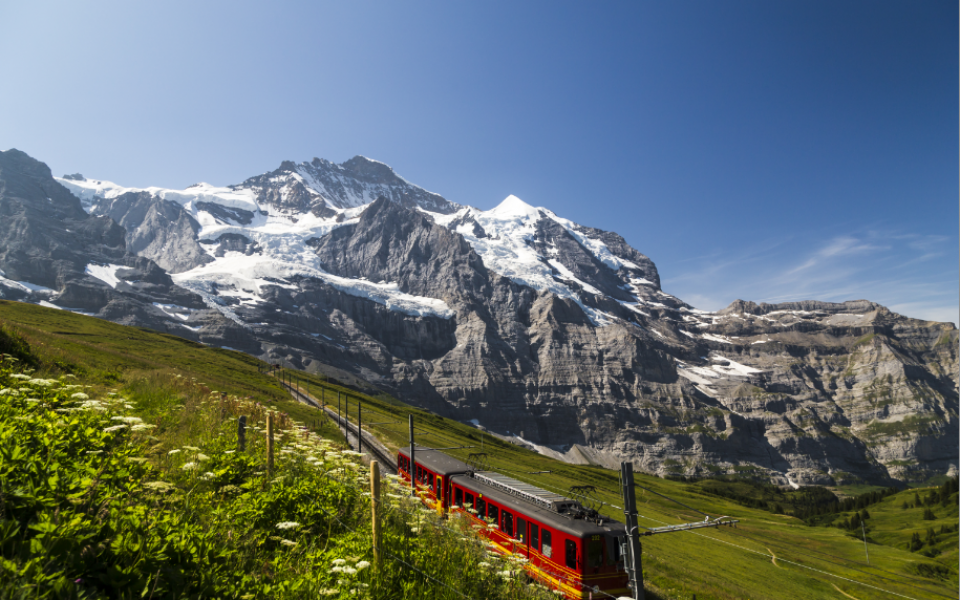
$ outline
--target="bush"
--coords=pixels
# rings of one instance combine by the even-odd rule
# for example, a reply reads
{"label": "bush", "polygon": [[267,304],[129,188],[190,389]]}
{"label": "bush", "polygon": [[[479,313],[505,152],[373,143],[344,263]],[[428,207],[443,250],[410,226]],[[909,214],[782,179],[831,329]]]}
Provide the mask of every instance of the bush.
{"label": "bush", "polygon": [[36,368],[38,364],[36,359],[31,352],[29,343],[17,332],[5,325],[0,324],[0,361],[5,357],[1,355],[13,356],[19,362],[24,365]]}

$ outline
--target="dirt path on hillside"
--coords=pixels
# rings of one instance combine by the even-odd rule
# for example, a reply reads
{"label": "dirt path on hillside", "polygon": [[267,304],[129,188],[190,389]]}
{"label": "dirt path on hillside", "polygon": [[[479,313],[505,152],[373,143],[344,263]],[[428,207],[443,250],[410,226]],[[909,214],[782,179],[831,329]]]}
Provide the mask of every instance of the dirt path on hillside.
{"label": "dirt path on hillside", "polygon": [[834,588],[844,596],[853,600],[858,600],[857,598],[845,592],[836,585],[835,584],[831,584]]}
{"label": "dirt path on hillside", "polygon": [[770,548],[766,548],[770,554],[772,558],[772,562],[775,567],[776,565],[779,569],[780,568],[776,560],[776,557],[774,553]]}

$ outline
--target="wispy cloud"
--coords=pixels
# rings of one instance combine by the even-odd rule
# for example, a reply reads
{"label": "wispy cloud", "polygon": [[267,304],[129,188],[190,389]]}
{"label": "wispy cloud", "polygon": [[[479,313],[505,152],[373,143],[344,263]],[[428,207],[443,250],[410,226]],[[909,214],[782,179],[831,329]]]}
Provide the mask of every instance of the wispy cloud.
{"label": "wispy cloud", "polygon": [[960,294],[957,287],[960,270],[956,254],[947,248],[957,246],[957,239],[939,235],[922,235],[871,226],[827,236],[819,235],[795,236],[790,240],[769,239],[756,242],[737,252],[711,254],[703,260],[685,260],[662,265],[660,270],[665,290],[700,308],[716,311],[737,298],[771,303],[811,299],[837,302],[856,299],[872,300],[911,317],[957,323],[960,319]]}
{"label": "wispy cloud", "polygon": [[816,252],[800,265],[788,271],[786,275],[792,275],[815,267],[830,259],[855,254],[859,254],[887,250],[890,246],[880,246],[865,242],[857,238],[846,236],[840,236],[829,241],[826,245]]}

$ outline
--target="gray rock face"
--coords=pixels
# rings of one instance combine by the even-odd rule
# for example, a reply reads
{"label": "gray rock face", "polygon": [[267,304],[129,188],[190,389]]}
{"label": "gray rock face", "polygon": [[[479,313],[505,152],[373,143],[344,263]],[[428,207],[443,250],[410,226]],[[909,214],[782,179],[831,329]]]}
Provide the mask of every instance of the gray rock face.
{"label": "gray rock face", "polygon": [[[762,304],[739,300],[717,313],[699,311],[662,290],[656,265],[617,234],[580,226],[514,199],[487,213],[455,204],[406,182],[385,165],[359,156],[340,165],[317,159],[280,168],[222,192],[206,186],[202,196],[170,191],[173,204],[139,192],[89,204],[105,216],[93,217],[34,160],[12,150],[0,163],[0,294],[32,302],[41,298],[121,322],[145,325],[341,378],[360,377],[411,402],[561,458],[615,467],[624,458],[647,472],[682,475],[742,474],[784,484],[919,481],[956,467],[958,454],[958,332],[952,324],[912,320],[869,301]],[[92,264],[114,264],[115,287],[84,271]],[[203,300],[173,284],[168,274],[202,294]],[[78,175],[64,184],[90,190],[89,182]],[[22,282],[52,288],[38,293]]]}
{"label": "gray rock face", "polygon": [[200,224],[177,203],[161,199],[144,192],[123,194],[110,200],[103,200],[92,212],[110,217],[126,230],[126,246],[129,251],[152,260],[168,273],[178,273],[186,271],[211,261],[197,241],[197,234],[200,230]]}
{"label": "gray rock face", "polygon": [[365,205],[382,196],[397,204],[411,209],[418,207],[434,212],[447,214],[455,211],[461,207],[437,195],[410,184],[399,176],[387,165],[361,156],[357,156],[339,165],[319,158],[298,164],[285,160],[277,170],[250,178],[233,188],[253,190],[256,194],[258,202],[275,207],[279,210],[301,214],[310,212],[317,216],[330,216],[334,214],[330,207],[341,209]]}
{"label": "gray rock face", "polygon": [[227,252],[238,252],[249,256],[256,253],[263,252],[259,245],[242,234],[232,233],[225,233],[218,236],[216,240],[200,240],[200,244],[216,247],[213,251],[213,256],[217,257],[221,257],[225,256]]}
{"label": "gray rock face", "polygon": [[[0,297],[22,301],[43,302],[127,324],[146,326],[183,335],[185,329],[168,326],[166,315],[153,304],[177,305],[186,311],[205,309],[200,298],[174,284],[167,273],[150,259],[130,253],[125,246],[126,231],[108,216],[89,216],[82,208],[78,199],[53,179],[47,166],[16,149],[0,153],[0,269],[1,275]],[[138,199],[127,198],[131,204],[137,204]],[[218,315],[209,315],[214,319],[223,318]]]}

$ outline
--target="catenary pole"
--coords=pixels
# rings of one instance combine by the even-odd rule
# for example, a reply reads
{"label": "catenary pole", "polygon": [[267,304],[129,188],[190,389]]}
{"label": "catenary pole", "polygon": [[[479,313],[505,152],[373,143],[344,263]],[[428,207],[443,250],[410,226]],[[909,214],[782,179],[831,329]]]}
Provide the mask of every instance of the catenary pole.
{"label": "catenary pole", "polygon": [[408,417],[409,429],[410,459],[410,468],[409,472],[411,480],[411,489],[415,496],[416,492],[416,468],[415,455],[414,432],[414,425],[413,416],[411,413]]}
{"label": "catenary pole", "polygon": [[629,577],[634,600],[645,600],[641,556],[642,549],[639,540],[639,527],[638,527],[632,463],[628,462],[621,462],[621,484],[626,528],[627,534],[625,542],[626,549],[626,567]]}

